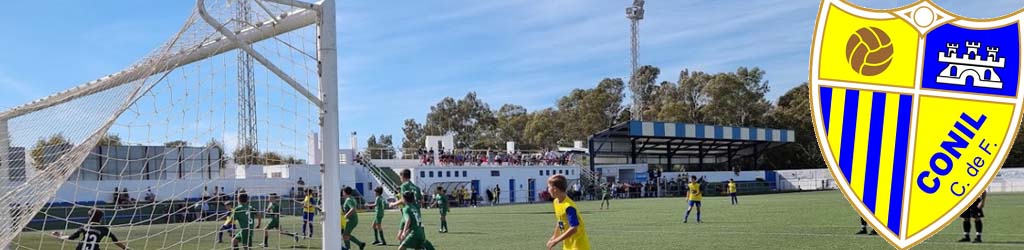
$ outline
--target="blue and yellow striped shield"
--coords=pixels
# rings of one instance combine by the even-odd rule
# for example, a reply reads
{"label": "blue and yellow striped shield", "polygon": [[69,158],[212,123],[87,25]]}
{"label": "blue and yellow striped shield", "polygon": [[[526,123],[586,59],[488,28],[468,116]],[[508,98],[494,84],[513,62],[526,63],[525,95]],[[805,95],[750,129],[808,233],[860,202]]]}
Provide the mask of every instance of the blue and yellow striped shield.
{"label": "blue and yellow striped shield", "polygon": [[816,23],[810,62],[810,94],[817,138],[824,157],[838,186],[859,214],[894,246],[901,249],[909,248],[925,240],[964,213],[979,198],[1000,168],[1018,130],[1023,92],[1019,86],[1021,67],[1021,11],[1001,18],[980,20],[961,17],[939,8],[931,1],[920,1],[898,9],[876,10],[859,7],[840,0],[825,0],[821,5]]}

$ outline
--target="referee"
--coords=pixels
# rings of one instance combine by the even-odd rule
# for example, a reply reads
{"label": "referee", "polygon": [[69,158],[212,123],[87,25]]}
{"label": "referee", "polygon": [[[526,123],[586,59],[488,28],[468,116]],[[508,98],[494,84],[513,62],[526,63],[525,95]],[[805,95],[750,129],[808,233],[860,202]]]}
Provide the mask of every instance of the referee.
{"label": "referee", "polygon": [[958,242],[971,242],[970,236],[969,236],[971,228],[970,220],[974,218],[974,222],[976,229],[976,236],[973,243],[982,243],[982,236],[983,226],[982,219],[984,216],[983,209],[987,195],[987,191],[982,193],[980,197],[966,210],[962,213],[960,217],[963,218],[963,223],[964,237]]}

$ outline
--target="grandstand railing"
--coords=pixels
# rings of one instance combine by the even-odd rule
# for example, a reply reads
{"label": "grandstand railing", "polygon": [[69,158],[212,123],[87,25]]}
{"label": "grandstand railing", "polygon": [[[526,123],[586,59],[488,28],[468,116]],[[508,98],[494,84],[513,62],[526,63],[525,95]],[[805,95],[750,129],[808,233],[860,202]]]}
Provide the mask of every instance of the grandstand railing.
{"label": "grandstand railing", "polygon": [[389,168],[385,169],[377,166],[368,157],[357,157],[356,162],[360,165],[366,168],[377,181],[384,188],[385,193],[390,194],[397,194],[399,191],[399,185],[397,177],[399,177]]}

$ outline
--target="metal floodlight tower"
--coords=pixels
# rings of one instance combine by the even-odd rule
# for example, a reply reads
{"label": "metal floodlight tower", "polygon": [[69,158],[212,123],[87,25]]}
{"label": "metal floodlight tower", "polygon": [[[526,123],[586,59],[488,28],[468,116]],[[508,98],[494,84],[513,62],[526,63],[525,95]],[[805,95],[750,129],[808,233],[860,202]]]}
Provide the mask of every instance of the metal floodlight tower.
{"label": "metal floodlight tower", "polygon": [[638,68],[638,49],[639,45],[638,38],[638,29],[639,21],[643,19],[644,15],[644,11],[643,6],[645,2],[644,0],[634,0],[632,6],[626,8],[626,16],[631,22],[631,72],[629,82],[630,89],[632,93],[632,104],[630,112],[631,118],[633,120],[642,120],[642,105],[638,95],[642,91],[637,85],[635,81]]}
{"label": "metal floodlight tower", "polygon": [[[258,141],[255,84],[255,77],[253,69],[253,57],[243,51],[239,50],[237,53],[237,61],[238,109],[238,132],[237,145],[243,148],[248,147],[253,154],[259,154]],[[240,31],[252,25],[252,11],[248,1],[239,1],[237,6],[238,10],[235,25],[235,30]],[[254,159],[259,155],[253,155],[251,156],[246,156],[249,160]],[[246,164],[252,163],[247,161]]]}

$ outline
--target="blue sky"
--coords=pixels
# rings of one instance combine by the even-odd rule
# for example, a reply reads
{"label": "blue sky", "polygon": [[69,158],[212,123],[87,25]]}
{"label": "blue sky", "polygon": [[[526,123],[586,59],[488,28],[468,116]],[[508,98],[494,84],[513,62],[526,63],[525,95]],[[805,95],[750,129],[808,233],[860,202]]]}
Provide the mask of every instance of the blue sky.
{"label": "blue sky", "polygon": [[[501,1],[339,1],[338,12],[342,135],[356,130],[363,136],[386,133],[400,139],[402,120],[413,117],[422,123],[429,106],[447,96],[462,97],[467,91],[475,91],[495,109],[506,103],[520,104],[532,110],[549,107],[573,88],[589,88],[605,77],[625,77],[628,73],[628,23],[623,10],[631,1],[592,1],[582,0],[548,1],[505,0]],[[193,8],[193,1],[117,1],[10,1],[4,4],[10,10],[0,17],[0,81],[0,107],[12,107],[120,70],[148,53],[175,33]],[[804,0],[715,1],[711,0],[651,1],[647,3],[646,19],[641,24],[640,63],[654,65],[662,69],[662,80],[676,81],[679,70],[686,68],[713,72],[730,71],[740,66],[765,68],[773,99],[806,79],[809,44],[819,1]],[[1024,5],[1014,0],[964,1],[942,0],[938,4],[961,15],[973,17],[995,17],[1015,11]],[[893,8],[912,1],[879,1],[855,0],[857,4],[875,8]]]}

